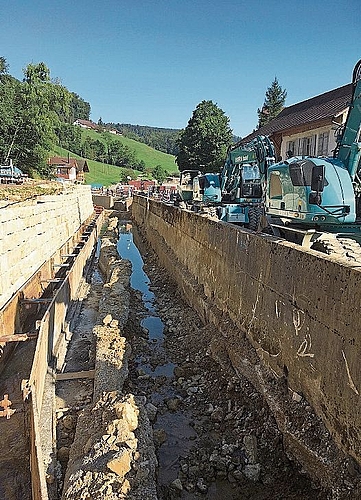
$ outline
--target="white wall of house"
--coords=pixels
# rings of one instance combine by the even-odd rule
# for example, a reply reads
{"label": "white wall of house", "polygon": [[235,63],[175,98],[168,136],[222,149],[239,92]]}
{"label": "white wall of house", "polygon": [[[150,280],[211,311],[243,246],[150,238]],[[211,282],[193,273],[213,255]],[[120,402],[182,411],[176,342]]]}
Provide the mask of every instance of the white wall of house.
{"label": "white wall of house", "polygon": [[289,156],[288,151],[292,152],[292,156],[332,156],[332,151],[336,148],[336,143],[334,134],[335,130],[331,130],[331,126],[325,126],[316,129],[296,134],[285,136],[282,137],[281,152],[282,159],[286,159]]}
{"label": "white wall of house", "polygon": [[[287,159],[287,151],[292,151],[293,156],[332,156],[336,145],[336,134],[338,126],[336,125],[329,125],[313,129],[308,131],[282,136],[281,153],[282,159]],[[347,115],[347,110],[337,117],[340,123],[344,123]]]}

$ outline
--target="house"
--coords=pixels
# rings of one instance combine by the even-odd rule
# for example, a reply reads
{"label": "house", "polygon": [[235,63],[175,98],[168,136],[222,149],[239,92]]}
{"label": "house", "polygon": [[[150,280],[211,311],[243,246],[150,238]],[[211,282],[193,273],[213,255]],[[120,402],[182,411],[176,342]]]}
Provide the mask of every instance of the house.
{"label": "house", "polygon": [[78,182],[83,183],[85,182],[85,177],[84,173],[86,172],[86,173],[90,171],[89,168],[87,161],[88,160],[81,159],[77,159],[77,180]]}
{"label": "house", "polygon": [[289,156],[331,156],[336,144],[337,135],[346,119],[349,105],[352,98],[352,85],[351,83],[285,108],[277,117],[264,126],[254,131],[239,142],[244,143],[249,142],[258,135],[266,135],[272,140],[275,146],[277,160],[285,159]]}
{"label": "house", "polygon": [[86,129],[99,130],[99,126],[93,122],[89,120],[86,120],[78,119],[74,121],[73,125],[79,126],[82,128]]}
{"label": "house", "polygon": [[84,172],[89,172],[89,168],[86,160],[79,159],[68,157],[69,158],[59,157],[54,157],[48,158],[48,165],[54,168],[54,174],[59,181],[66,182],[74,182],[84,183]]}

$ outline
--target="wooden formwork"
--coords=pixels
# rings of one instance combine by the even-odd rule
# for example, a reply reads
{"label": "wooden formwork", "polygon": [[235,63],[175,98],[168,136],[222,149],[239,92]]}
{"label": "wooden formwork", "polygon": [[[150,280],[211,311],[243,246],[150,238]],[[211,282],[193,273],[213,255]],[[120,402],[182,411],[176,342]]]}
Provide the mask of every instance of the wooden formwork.
{"label": "wooden formwork", "polygon": [[[40,424],[46,377],[48,373],[53,373],[55,379],[55,371],[58,348],[66,332],[66,323],[69,306],[76,298],[78,289],[92,256],[101,228],[104,219],[102,211],[96,210],[94,216],[83,224],[79,231],[33,276],[7,305],[0,312],[0,332],[0,338],[11,334],[25,328],[24,309],[38,309],[40,304],[47,304],[46,309],[41,318],[36,320],[37,342],[31,372],[28,380],[23,382],[23,394],[29,405],[30,464],[31,468],[32,494],[33,500],[49,500],[41,442]],[[44,283],[55,283],[54,289],[50,289],[49,298],[39,298],[44,289]],[[15,342],[3,345],[5,354],[7,347],[9,352]],[[47,436],[55,444],[55,436]],[[56,278],[56,271],[61,277]]]}

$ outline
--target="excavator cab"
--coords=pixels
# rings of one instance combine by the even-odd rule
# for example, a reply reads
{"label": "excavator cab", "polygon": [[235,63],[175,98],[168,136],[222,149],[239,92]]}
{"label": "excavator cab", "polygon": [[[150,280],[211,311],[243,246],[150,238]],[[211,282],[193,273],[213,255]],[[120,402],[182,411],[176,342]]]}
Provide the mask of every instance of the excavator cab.
{"label": "excavator cab", "polygon": [[293,157],[287,161],[272,165],[269,169],[266,199],[266,211],[269,216],[279,218],[287,222],[313,226],[331,224],[351,223],[355,221],[355,204],[353,188],[348,172],[337,160],[330,158]]}

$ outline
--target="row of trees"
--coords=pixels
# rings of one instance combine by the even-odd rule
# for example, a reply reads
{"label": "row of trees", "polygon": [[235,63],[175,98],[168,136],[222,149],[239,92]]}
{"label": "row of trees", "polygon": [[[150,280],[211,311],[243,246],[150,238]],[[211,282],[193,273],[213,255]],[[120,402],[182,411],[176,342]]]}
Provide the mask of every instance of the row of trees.
{"label": "row of trees", "polygon": [[71,92],[58,81],[50,79],[50,71],[44,63],[30,64],[24,70],[24,79],[20,81],[9,74],[8,65],[4,57],[0,57],[0,163],[5,163],[11,158],[26,173],[33,175],[47,176],[48,172],[47,159],[53,145],[58,144],[61,137],[68,143],[79,144],[80,138],[79,133],[72,124],[75,116],[79,118],[89,119],[90,105],[76,94]]}
{"label": "row of trees", "polygon": [[127,137],[144,143],[155,149],[169,154],[176,155],[178,151],[178,147],[177,142],[180,131],[176,129],[160,128],[147,126],[127,124],[111,123],[109,125]]}
{"label": "row of trees", "polygon": [[[178,147],[178,151],[176,155],[176,162],[180,171],[191,169],[210,172],[219,172],[223,166],[228,147],[232,144],[234,137],[229,125],[229,119],[219,107],[211,101],[203,100],[195,109],[185,129],[181,131],[177,143]],[[262,108],[258,110],[258,129],[262,127],[277,116],[283,110],[287,92],[281,88],[276,77],[271,85],[267,90]]]}
{"label": "row of trees", "polygon": [[102,140],[98,139],[95,140],[89,137],[85,138],[84,142],[80,144],[80,150],[71,150],[77,152],[81,156],[108,164],[135,169],[144,172],[146,167],[146,166],[143,160],[138,160],[135,154],[134,150],[123,144],[118,140],[112,140],[109,133],[104,132],[101,136]]}

